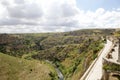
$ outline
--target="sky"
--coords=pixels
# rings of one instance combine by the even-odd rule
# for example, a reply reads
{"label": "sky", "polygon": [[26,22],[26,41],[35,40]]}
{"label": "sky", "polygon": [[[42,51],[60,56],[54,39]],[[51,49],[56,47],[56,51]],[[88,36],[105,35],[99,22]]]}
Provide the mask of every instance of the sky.
{"label": "sky", "polygon": [[106,10],[113,10],[119,8],[120,8],[120,0],[76,0],[77,6],[79,8],[85,10],[89,10],[94,11],[98,9],[99,8],[104,8]]}
{"label": "sky", "polygon": [[51,32],[61,32],[77,30],[82,29],[102,28],[120,28],[120,0],[48,0],[50,1],[46,0],[0,0],[0,33],[32,33]]}

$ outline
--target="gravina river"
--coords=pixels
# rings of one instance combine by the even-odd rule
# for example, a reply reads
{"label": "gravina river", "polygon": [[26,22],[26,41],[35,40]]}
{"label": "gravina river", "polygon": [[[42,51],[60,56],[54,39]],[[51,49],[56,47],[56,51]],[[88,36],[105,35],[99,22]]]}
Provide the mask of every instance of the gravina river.
{"label": "gravina river", "polygon": [[51,62],[47,60],[45,61],[49,63],[55,68],[55,69],[58,75],[59,79],[60,80],[64,80],[64,77],[62,73],[59,69],[59,68],[56,67],[55,64],[54,64]]}

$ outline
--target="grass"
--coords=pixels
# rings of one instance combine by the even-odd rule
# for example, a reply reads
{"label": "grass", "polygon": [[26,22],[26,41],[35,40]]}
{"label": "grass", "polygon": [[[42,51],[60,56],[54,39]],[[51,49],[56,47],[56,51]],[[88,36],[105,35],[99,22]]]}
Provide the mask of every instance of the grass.
{"label": "grass", "polygon": [[116,71],[120,71],[120,65],[114,64],[115,63],[111,64],[113,63],[109,64],[111,63],[107,64],[104,64],[103,67],[104,70]]}
{"label": "grass", "polygon": [[[55,77],[57,75],[53,67],[46,63],[41,61],[42,62],[34,60],[30,61],[32,60],[27,60],[14,57],[4,54],[0,53],[0,80],[56,80],[59,78]],[[52,73],[52,77],[51,75]]]}

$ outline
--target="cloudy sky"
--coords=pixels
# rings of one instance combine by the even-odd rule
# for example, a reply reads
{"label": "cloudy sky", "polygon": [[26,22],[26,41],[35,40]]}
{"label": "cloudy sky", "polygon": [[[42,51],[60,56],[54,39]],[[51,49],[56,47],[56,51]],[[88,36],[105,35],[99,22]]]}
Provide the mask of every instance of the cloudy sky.
{"label": "cloudy sky", "polygon": [[61,32],[74,30],[90,28],[120,28],[120,0],[0,0],[0,33],[21,33],[40,32]]}

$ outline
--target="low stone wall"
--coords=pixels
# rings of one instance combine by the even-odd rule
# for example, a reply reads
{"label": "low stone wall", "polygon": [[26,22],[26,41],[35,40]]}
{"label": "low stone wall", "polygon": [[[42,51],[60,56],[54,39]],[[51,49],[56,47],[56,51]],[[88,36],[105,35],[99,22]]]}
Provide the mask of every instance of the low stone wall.
{"label": "low stone wall", "polygon": [[109,59],[105,58],[103,58],[103,75],[102,80],[111,80],[109,78],[111,73],[113,73],[120,74],[120,63],[110,61]]}

